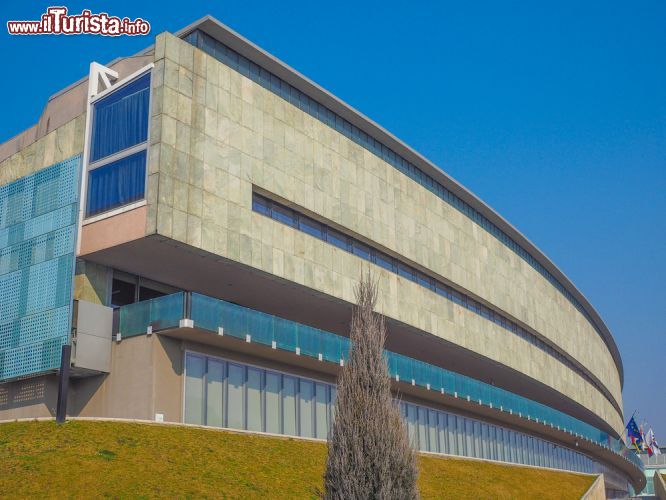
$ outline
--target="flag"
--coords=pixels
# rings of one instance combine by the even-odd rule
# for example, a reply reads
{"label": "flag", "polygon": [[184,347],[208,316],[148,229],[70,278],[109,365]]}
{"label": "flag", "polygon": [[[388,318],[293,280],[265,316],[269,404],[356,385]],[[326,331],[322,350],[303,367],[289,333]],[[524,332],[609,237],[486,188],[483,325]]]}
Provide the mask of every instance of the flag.
{"label": "flag", "polygon": [[654,454],[652,448],[652,444],[653,438],[654,438],[652,429],[650,428],[648,432],[645,434],[644,439],[645,447],[649,457],[650,457]]}
{"label": "flag", "polygon": [[647,449],[649,456],[661,454],[661,452],[653,431],[651,427],[645,436],[645,445]]}
{"label": "flag", "polygon": [[643,440],[642,433],[639,428],[635,421],[634,417],[632,416],[626,427],[628,440],[630,440],[631,444],[635,447],[638,452],[643,451]]}

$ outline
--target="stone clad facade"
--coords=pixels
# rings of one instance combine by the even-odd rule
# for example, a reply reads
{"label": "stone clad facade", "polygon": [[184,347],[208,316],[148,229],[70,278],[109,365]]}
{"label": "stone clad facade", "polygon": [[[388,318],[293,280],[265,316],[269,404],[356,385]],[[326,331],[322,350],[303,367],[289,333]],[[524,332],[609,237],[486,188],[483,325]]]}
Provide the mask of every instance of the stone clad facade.
{"label": "stone clad facade", "polygon": [[0,162],[0,185],[6,184],[25,176],[38,171],[52,164],[59,162],[83,152],[85,120],[85,113],[52,131],[21,150]]}
{"label": "stone clad facade", "polygon": [[[433,274],[458,285],[519,321],[563,350],[594,374],[621,405],[621,386],[617,368],[605,344],[588,320],[547,280],[502,243],[470,219],[356,143],[247,78],[175,36],[163,33],[156,40],[153,121],[151,143],[147,233],[156,233],[264,271],[346,301],[353,301],[353,287],[366,263],[352,255],[253,213],[251,207],[253,185],[337,224],[395,254],[403,256]],[[619,432],[623,427],[622,416],[591,383],[526,341],[487,320],[377,266],[372,266],[381,278],[381,313],[464,347],[529,375],[595,412]]]}

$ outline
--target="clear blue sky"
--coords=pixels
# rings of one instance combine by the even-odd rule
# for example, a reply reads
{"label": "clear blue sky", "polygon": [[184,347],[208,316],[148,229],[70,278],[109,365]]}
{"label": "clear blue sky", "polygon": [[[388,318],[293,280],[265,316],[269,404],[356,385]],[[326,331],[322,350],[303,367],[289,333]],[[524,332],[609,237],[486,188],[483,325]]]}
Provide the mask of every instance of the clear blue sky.
{"label": "clear blue sky", "polygon": [[[153,32],[147,37],[113,39],[87,36],[9,37],[4,28],[0,43],[4,72],[0,87],[3,103],[0,119],[0,143],[35,123],[48,96],[87,74],[89,61],[107,62],[118,56],[130,55],[152,43],[154,35],[165,30],[174,31],[209,13],[362,111],[436,163],[496,209],[547,254],[567,274],[596,307],[613,332],[622,354],[626,376],[624,392],[625,414],[637,411],[653,425],[658,438],[666,445],[666,87],[666,4],[662,0],[626,2],[389,2],[235,1],[210,2],[192,0],[173,2],[68,2],[71,13],[85,8],[151,21]],[[38,19],[48,3],[19,2],[1,7],[3,24],[8,19]]]}

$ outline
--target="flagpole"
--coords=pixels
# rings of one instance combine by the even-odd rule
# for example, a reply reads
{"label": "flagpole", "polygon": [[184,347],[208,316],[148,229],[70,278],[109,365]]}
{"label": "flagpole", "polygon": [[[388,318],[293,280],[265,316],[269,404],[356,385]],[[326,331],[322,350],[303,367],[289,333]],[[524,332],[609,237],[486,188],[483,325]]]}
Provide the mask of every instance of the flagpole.
{"label": "flagpole", "polygon": [[631,421],[632,417],[633,419],[637,412],[637,410],[633,410],[635,411],[632,414],[632,415],[629,420],[628,420],[626,425],[625,428],[626,429],[628,425],[629,421]]}

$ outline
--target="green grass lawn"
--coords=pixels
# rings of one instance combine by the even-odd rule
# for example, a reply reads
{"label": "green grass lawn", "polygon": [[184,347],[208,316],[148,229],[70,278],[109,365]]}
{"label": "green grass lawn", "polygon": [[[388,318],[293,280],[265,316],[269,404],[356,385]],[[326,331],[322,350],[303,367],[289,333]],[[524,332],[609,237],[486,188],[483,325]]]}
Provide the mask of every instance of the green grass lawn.
{"label": "green grass lawn", "polygon": [[[0,424],[0,498],[101,498],[169,497],[174,498],[313,498],[321,487],[327,447],[322,443],[176,426],[110,422],[72,421],[59,426],[52,422],[21,422]],[[420,473],[419,486],[423,498],[580,498],[595,479],[591,476],[499,465],[478,461],[419,456]]]}

